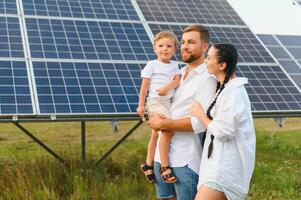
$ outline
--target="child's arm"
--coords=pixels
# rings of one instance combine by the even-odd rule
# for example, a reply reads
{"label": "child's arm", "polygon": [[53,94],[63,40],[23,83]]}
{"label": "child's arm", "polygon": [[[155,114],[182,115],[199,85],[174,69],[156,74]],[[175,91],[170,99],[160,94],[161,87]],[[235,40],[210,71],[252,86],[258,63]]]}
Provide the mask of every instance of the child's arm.
{"label": "child's arm", "polygon": [[145,100],[147,93],[150,83],[150,78],[143,78],[142,80],[139,96],[139,101],[138,105],[137,110],[138,113],[141,118],[144,118],[145,104]]}
{"label": "child's arm", "polygon": [[179,74],[177,74],[171,82],[165,85],[159,89],[157,90],[158,94],[158,95],[163,96],[167,94],[169,90],[177,88],[179,84],[181,79],[181,75]]}

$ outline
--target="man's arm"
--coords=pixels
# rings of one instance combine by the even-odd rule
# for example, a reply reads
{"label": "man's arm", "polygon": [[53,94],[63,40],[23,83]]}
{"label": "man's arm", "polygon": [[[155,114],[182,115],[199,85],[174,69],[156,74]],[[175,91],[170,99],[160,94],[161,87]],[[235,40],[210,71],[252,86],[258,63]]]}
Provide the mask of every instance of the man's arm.
{"label": "man's arm", "polygon": [[192,132],[193,131],[190,118],[189,117],[180,119],[173,120],[171,119],[165,119],[160,116],[160,115],[155,114],[151,116],[149,121],[148,122],[149,125],[152,129],[157,130],[177,131],[190,132]]}

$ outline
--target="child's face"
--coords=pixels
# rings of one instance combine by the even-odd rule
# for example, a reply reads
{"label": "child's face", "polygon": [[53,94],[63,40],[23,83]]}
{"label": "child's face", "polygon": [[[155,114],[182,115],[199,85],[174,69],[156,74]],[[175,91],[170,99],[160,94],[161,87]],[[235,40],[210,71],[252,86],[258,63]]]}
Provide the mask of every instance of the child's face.
{"label": "child's face", "polygon": [[153,48],[153,49],[157,56],[158,60],[165,63],[169,63],[169,62],[171,58],[174,54],[176,51],[175,41],[173,39],[167,38],[163,38],[156,41],[156,42]]}

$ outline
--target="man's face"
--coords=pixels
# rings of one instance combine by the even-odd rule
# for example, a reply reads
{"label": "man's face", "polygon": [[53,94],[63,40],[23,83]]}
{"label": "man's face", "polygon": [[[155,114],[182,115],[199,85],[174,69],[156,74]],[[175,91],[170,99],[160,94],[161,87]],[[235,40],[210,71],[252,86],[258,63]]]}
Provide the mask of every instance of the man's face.
{"label": "man's face", "polygon": [[196,31],[192,31],[184,33],[183,32],[181,43],[181,52],[182,60],[187,63],[191,63],[196,60],[200,58],[206,50],[206,47],[208,46],[203,46],[207,44],[207,43],[202,42],[201,38],[200,37],[200,33]]}

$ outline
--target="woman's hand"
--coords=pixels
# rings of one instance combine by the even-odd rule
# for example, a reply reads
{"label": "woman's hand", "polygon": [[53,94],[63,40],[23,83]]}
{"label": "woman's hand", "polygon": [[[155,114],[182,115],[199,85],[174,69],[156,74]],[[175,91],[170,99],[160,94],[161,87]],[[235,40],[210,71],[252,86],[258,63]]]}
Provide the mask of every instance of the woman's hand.
{"label": "woman's hand", "polygon": [[204,115],[206,115],[206,114],[203,109],[202,105],[197,101],[194,101],[190,109],[190,111],[191,115],[196,117],[200,118]]}
{"label": "woman's hand", "polygon": [[207,128],[209,124],[212,120],[209,118],[208,117],[206,113],[204,111],[202,106],[198,101],[194,101],[194,102],[191,107],[190,110],[191,115],[197,117],[205,126]]}

